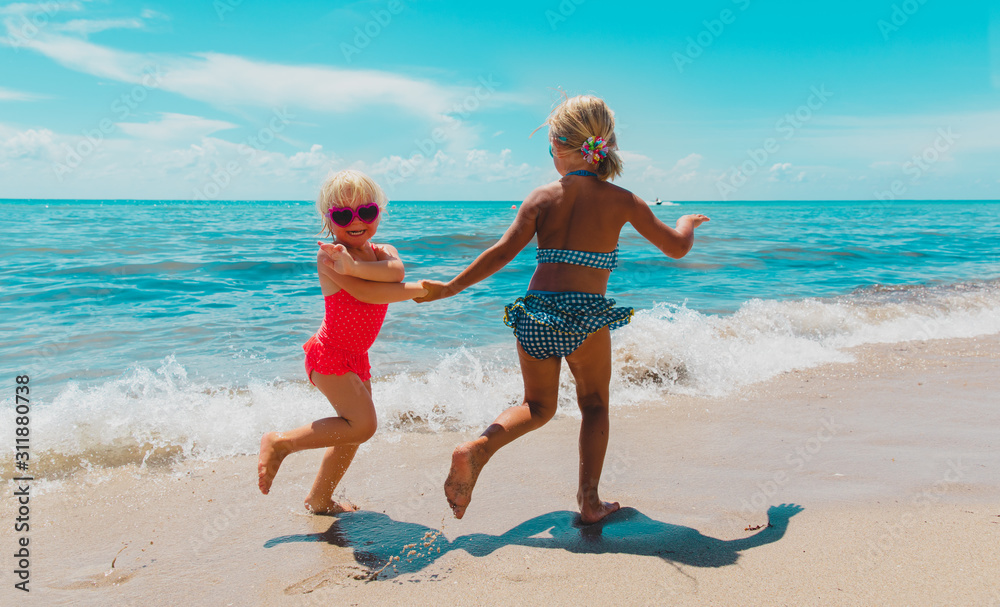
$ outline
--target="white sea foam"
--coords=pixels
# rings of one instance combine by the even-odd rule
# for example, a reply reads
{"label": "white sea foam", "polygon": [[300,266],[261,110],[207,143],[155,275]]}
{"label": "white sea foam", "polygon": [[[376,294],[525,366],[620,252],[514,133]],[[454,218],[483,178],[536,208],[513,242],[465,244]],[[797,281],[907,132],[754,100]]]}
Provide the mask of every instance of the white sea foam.
{"label": "white sea foam", "polygon": [[996,282],[939,287],[911,287],[895,289],[872,289],[833,299],[811,299],[791,301],[751,300],[730,316],[704,315],[682,307],[660,304],[652,310],[638,312],[632,323],[616,335],[615,347],[618,387],[628,394],[626,401],[647,401],[656,385],[676,393],[719,396],[788,371],[831,362],[845,362],[852,359],[845,349],[865,344],[968,337],[1000,333],[1000,289]]}
{"label": "white sea foam", "polygon": [[[1000,333],[1000,287],[996,282],[936,287],[871,289],[836,298],[789,301],[751,300],[732,315],[706,315],[684,307],[663,304],[637,313],[631,325],[614,333],[612,399],[616,406],[663,401],[663,394],[724,395],[791,370],[852,359],[845,349],[862,344],[963,337]],[[223,456],[256,453],[260,436],[266,431],[292,428],[333,413],[329,404],[317,390],[303,381],[259,380],[224,387],[189,378],[186,370],[170,356],[155,370],[135,366],[116,379],[88,387],[70,384],[51,402],[32,406],[33,453],[43,453],[41,476],[58,477],[82,465],[153,464],[178,458],[212,459]],[[465,348],[440,354],[437,364],[427,373],[403,373],[374,379],[375,401],[382,431],[435,431],[443,429],[480,429],[521,396],[521,381],[514,352],[492,348]],[[559,406],[569,414],[575,412],[572,383],[565,366]],[[13,415],[0,416],[0,435],[13,436]],[[14,406],[9,398],[3,408]]]}

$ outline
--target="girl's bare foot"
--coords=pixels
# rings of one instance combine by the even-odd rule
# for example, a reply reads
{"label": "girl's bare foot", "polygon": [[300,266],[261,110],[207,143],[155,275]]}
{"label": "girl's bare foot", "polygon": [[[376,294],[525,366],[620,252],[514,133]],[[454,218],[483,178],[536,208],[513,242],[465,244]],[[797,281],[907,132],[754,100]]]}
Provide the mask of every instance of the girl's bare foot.
{"label": "girl's bare foot", "polygon": [[332,499],[315,499],[307,497],[304,501],[304,505],[307,511],[313,514],[322,515],[334,515],[346,512],[353,512],[360,509],[349,501],[338,502]]}
{"label": "girl's bare foot", "polygon": [[474,441],[470,441],[459,446],[454,450],[451,468],[444,486],[445,495],[456,518],[461,519],[464,515],[466,509],[471,501],[471,496],[479,474],[487,458],[484,449]]}
{"label": "girl's bare foot", "polygon": [[258,484],[261,492],[266,495],[269,491],[274,478],[283,460],[290,452],[289,448],[281,443],[281,435],[276,432],[265,433],[261,440],[258,464]]}
{"label": "girl's bare foot", "polygon": [[620,509],[620,504],[617,502],[607,502],[597,501],[596,504],[585,504],[581,503],[580,507],[581,517],[582,524],[590,524],[598,522],[610,514]]}

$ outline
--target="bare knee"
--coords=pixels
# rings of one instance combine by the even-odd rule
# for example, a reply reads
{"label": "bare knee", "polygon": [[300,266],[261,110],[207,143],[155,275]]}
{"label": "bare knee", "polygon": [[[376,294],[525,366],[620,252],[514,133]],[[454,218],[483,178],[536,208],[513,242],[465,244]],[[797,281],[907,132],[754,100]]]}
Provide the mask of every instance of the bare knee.
{"label": "bare knee", "polygon": [[557,408],[555,403],[549,404],[544,404],[539,402],[525,401],[525,405],[529,407],[532,419],[537,421],[540,426],[550,421],[554,416]]}
{"label": "bare knee", "polygon": [[607,414],[609,406],[608,396],[599,392],[593,392],[588,394],[578,394],[578,405],[582,414],[586,416],[593,415],[600,415]]}
{"label": "bare knee", "polygon": [[351,434],[350,438],[352,444],[360,444],[366,442],[372,438],[377,430],[378,424],[375,415],[372,415],[350,420],[346,420],[351,428]]}

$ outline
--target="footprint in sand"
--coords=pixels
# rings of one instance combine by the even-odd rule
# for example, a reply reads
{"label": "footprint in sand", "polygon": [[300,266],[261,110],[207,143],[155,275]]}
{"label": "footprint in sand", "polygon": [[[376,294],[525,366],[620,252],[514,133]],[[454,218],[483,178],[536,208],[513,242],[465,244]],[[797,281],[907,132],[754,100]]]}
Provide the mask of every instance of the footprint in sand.
{"label": "footprint in sand", "polygon": [[127,570],[123,568],[113,568],[107,569],[103,567],[92,566],[79,569],[70,576],[69,582],[63,585],[53,586],[54,588],[68,590],[105,588],[126,583],[134,577],[144,566],[137,569]]}
{"label": "footprint in sand", "polygon": [[342,565],[328,568],[285,588],[284,593],[290,595],[309,594],[319,589],[333,585],[341,586],[348,580],[369,581],[372,577],[372,571],[368,568],[356,565]]}

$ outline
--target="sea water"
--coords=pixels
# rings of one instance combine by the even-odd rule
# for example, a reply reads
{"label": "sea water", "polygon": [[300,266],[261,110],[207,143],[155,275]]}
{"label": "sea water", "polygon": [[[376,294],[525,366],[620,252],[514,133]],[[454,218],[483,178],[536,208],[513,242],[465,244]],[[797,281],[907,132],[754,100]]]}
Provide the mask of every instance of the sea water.
{"label": "sea water", "polygon": [[[320,325],[324,308],[314,267],[320,220],[312,202],[59,201],[0,200],[7,230],[0,256],[0,378],[31,376],[33,447],[70,466],[144,460],[154,452],[187,459],[254,453],[263,431],[296,426],[332,412],[322,395],[306,382],[301,346]],[[787,202],[694,202],[650,207],[669,226],[683,213],[705,213],[713,219],[697,230],[695,249],[681,261],[667,258],[628,226],[621,232],[619,269],[612,273],[607,295],[638,311],[631,325],[613,333],[612,404],[669,403],[669,394],[723,395],[790,370],[850,359],[849,348],[860,344],[973,336],[1000,332],[1000,202],[993,201]],[[393,304],[371,353],[375,401],[384,431],[474,429],[520,398],[521,386],[512,333],[502,324],[503,306],[524,293],[534,268],[533,243],[502,271],[455,297],[441,302]],[[515,215],[517,202],[391,202],[374,240],[396,245],[406,265],[408,279],[450,279],[501,236]],[[565,375],[559,406],[569,414],[574,410],[570,378]],[[13,435],[13,415],[0,416],[0,436]],[[3,410],[13,409],[13,397],[5,398]]]}

